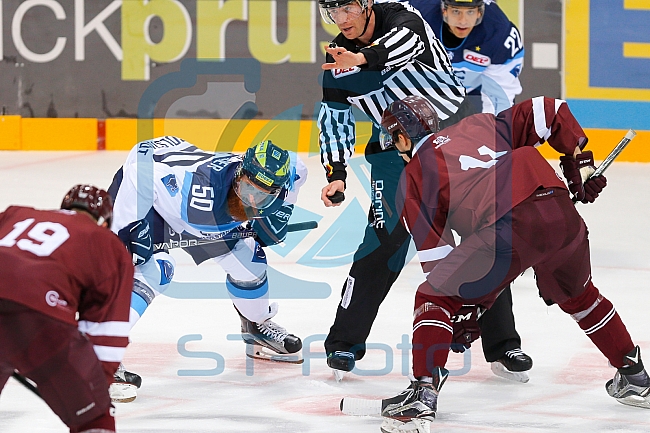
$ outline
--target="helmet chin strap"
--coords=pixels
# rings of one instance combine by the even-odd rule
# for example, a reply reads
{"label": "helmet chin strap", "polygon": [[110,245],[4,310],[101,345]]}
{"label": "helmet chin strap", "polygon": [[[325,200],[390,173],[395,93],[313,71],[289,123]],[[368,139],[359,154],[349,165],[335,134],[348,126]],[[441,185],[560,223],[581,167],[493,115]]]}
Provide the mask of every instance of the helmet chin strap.
{"label": "helmet chin strap", "polygon": [[[358,39],[362,37],[365,33],[367,30],[369,23],[371,17],[373,12],[372,8],[370,6],[369,11],[370,9],[370,14],[368,14],[366,20],[365,25],[363,31],[357,38]],[[369,8],[365,9],[368,10],[368,9]]]}
{"label": "helmet chin strap", "polygon": [[404,151],[402,151],[398,150],[399,154],[408,156],[409,160],[412,159],[413,148],[413,144],[411,141],[411,145],[409,149]]}

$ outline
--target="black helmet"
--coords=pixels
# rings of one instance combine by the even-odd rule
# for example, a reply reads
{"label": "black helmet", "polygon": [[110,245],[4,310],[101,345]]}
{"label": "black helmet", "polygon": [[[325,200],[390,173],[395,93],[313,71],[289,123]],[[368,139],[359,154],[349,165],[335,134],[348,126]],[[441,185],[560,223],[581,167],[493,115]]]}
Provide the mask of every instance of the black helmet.
{"label": "black helmet", "polygon": [[382,131],[380,135],[380,144],[383,150],[394,146],[393,139],[394,133],[400,131],[407,135],[414,142],[429,134],[439,131],[439,120],[436,112],[430,101],[423,97],[413,95],[400,100],[395,101],[390,104],[383,113],[381,121]]}
{"label": "black helmet", "polygon": [[[475,26],[480,24],[483,18],[485,11],[485,0],[441,0],[441,7],[443,11],[449,6],[461,8],[479,8],[479,17],[476,22]],[[446,23],[446,18],[443,13],[443,19]]]}
{"label": "black helmet", "polygon": [[356,3],[360,6],[362,11],[368,7],[368,0],[318,0],[320,13],[324,21],[329,24],[335,24],[334,19],[328,11],[328,9],[343,7],[352,3]]}
{"label": "black helmet", "polygon": [[97,224],[102,225],[105,221],[110,228],[112,219],[113,209],[112,200],[108,193],[104,190],[91,185],[83,185],[79,184],[74,186],[68,191],[63,200],[60,207],[66,210],[79,209],[88,212],[97,220]]}
{"label": "black helmet", "polygon": [[359,3],[364,10],[368,5],[368,0],[319,0],[319,7],[324,9],[341,7],[351,3],[355,2]]}

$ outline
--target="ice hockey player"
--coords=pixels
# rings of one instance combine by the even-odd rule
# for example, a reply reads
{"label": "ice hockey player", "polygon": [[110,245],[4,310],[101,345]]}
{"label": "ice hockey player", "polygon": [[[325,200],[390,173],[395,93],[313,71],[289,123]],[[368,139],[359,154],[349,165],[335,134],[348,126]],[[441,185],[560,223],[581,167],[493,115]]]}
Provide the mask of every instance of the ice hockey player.
{"label": "ice hockey player", "polygon": [[[400,187],[403,220],[414,240],[426,279],[417,290],[414,310],[413,339],[413,381],[408,389],[397,396],[383,401],[384,432],[416,431],[436,416],[438,394],[449,374],[445,367],[453,335],[452,316],[466,303],[489,308],[502,289],[529,267],[533,267],[538,288],[543,298],[554,302],[574,319],[601,352],[618,371],[606,385],[608,394],[624,404],[650,408],[650,379],[641,361],[640,352],[610,301],[602,295],[592,282],[587,228],[572,202],[569,192],[582,203],[593,202],[606,185],[604,176],[589,178],[595,170],[592,152],[586,151],[587,137],[564,101],[543,97],[525,101],[497,115],[482,113],[471,116],[437,134],[438,122],[434,109],[426,99],[415,96],[391,103],[382,116],[382,139],[384,147],[393,145],[408,163]],[[560,165],[570,190],[534,147],[546,141],[561,154]],[[463,239],[457,246],[450,230],[456,231]]]}
{"label": "ice hockey player", "polygon": [[[519,76],[523,67],[524,49],[519,31],[494,1],[474,0],[409,0],[410,4],[418,10],[445,47],[455,72],[467,90],[469,99],[477,112],[486,112],[496,114],[512,106],[516,96],[522,92]],[[529,380],[527,372],[533,365],[532,358],[521,350],[521,338],[515,328],[515,320],[512,310],[512,296],[510,287],[506,287],[490,309],[484,313],[478,323],[480,330],[484,356],[496,375],[512,380],[525,382]]]}
{"label": "ice hockey player", "polygon": [[[175,260],[166,248],[152,253],[152,244],[160,244],[171,240],[214,239],[226,233],[249,232],[254,229],[257,238],[247,237],[204,245],[184,248],[197,265],[211,259],[223,268],[227,274],[226,285],[233,303],[240,317],[242,334],[249,356],[284,362],[301,362],[302,340],[271,320],[279,310],[276,303],[269,304],[269,287],[267,279],[267,261],[263,247],[276,244],[284,240],[299,188],[306,180],[307,168],[295,153],[284,150],[268,140],[251,147],[243,155],[207,152],[178,137],[164,136],[139,143],[131,150],[125,163],[116,174],[108,192],[115,198],[113,231],[119,235],[132,253],[135,266],[135,278],[132,297],[130,323],[134,325],[157,296],[169,287],[174,273]],[[139,376],[120,369],[111,391],[115,401],[132,401],[142,380]]]}
{"label": "ice hockey player", "polygon": [[519,31],[494,1],[488,0],[409,0],[410,4],[420,11],[423,18],[431,27],[437,37],[443,44],[450,58],[454,71],[468,91],[468,96],[477,107],[479,112],[486,112],[496,114],[512,106],[516,95],[522,92],[519,76],[522,70],[525,50]]}
{"label": "ice hockey player", "polygon": [[107,192],[90,185],[75,185],[64,197],[60,210],[38,210],[30,207],[12,206],[0,213],[0,336],[0,392],[10,376],[25,377],[35,383],[40,396],[73,433],[115,433],[114,409],[109,396],[109,385],[128,345],[130,297],[133,285],[133,266],[123,244],[109,229],[112,217],[112,203]]}

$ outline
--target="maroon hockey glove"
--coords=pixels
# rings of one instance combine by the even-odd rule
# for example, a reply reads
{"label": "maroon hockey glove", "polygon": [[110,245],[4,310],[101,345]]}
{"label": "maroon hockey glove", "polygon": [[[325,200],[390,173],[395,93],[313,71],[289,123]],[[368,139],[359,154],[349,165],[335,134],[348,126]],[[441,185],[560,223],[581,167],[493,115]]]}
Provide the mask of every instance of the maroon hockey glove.
{"label": "maroon hockey glove", "polygon": [[595,170],[593,155],[591,151],[581,152],[576,158],[570,155],[565,155],[560,157],[560,166],[565,177],[570,191],[574,196],[577,201],[581,201],[585,200],[585,189],[583,184]]}
{"label": "maroon hockey glove", "polygon": [[607,184],[607,179],[602,175],[589,179],[584,183],[585,197],[583,201],[582,199],[582,203],[593,203],[598,196],[600,192],[604,189]]}
{"label": "maroon hockey glove", "polygon": [[485,310],[481,307],[476,305],[463,305],[451,319],[453,330],[453,334],[451,350],[458,353],[462,353],[471,346],[471,343],[480,337],[481,331],[478,324],[478,320]]}

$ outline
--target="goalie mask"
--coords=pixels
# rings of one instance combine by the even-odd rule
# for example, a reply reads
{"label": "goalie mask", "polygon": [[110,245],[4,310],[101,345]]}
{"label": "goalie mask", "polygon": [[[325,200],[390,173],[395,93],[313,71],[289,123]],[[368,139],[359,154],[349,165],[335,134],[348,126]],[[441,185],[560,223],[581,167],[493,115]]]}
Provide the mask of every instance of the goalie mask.
{"label": "goalie mask", "polygon": [[233,181],[233,189],[244,205],[258,209],[263,209],[271,205],[279,195],[283,187],[288,184],[290,172],[290,159],[288,151],[283,150],[268,140],[249,148],[246,152]]}
{"label": "goalie mask", "polygon": [[87,212],[97,220],[97,225],[101,225],[106,221],[110,229],[113,211],[112,199],[105,190],[89,185],[83,185],[79,184],[71,188],[65,196],[61,204],[60,208],[66,210],[78,209]]}

